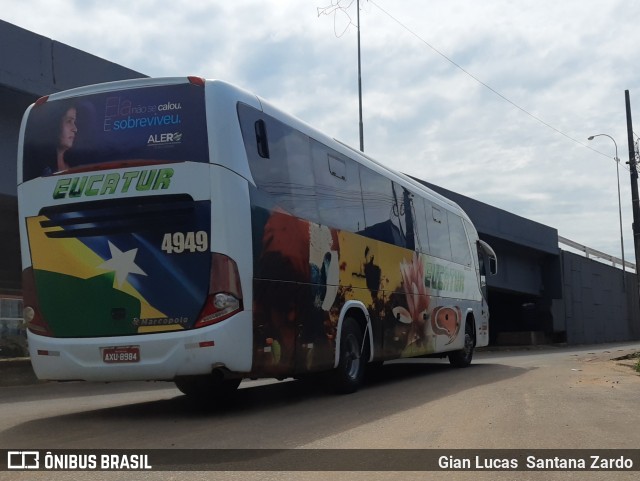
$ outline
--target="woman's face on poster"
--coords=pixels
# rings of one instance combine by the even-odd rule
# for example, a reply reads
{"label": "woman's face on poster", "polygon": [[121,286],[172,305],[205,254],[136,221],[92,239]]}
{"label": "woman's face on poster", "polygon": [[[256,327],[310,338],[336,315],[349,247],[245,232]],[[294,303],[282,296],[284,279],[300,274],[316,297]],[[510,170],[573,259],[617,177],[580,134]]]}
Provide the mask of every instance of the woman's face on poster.
{"label": "woman's face on poster", "polygon": [[59,147],[60,149],[67,150],[72,147],[77,133],[76,118],[76,108],[72,107],[66,111],[61,120],[60,130]]}

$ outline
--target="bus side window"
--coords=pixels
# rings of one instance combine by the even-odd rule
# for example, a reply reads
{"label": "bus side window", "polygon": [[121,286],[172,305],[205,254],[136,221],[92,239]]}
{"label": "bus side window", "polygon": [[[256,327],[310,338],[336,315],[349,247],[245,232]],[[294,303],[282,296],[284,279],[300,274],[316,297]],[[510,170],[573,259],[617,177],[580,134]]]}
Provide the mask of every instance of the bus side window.
{"label": "bus side window", "polygon": [[311,153],[313,161],[313,173],[315,181],[315,197],[321,224],[336,228],[356,232],[364,227],[364,216],[358,168],[358,163],[319,142],[311,139]]}
{"label": "bus side window", "polygon": [[360,176],[365,217],[366,228],[359,232],[363,235],[370,238],[402,247],[406,247],[405,236],[400,218],[402,191],[399,192],[401,198],[398,198],[398,192],[394,192],[394,187],[392,181],[380,174],[365,167],[360,166]]}
{"label": "bus side window", "polygon": [[425,201],[427,212],[431,214],[427,216],[427,227],[429,234],[429,240],[430,254],[446,260],[451,260],[452,256],[447,217],[446,212],[442,209],[433,205],[429,202]]}
{"label": "bus side window", "polygon": [[334,176],[342,180],[346,180],[346,168],[345,161],[334,156],[328,153],[328,158],[329,172]]}
{"label": "bus side window", "polygon": [[[319,222],[314,189],[314,180],[311,162],[311,149],[309,137],[285,124],[245,104],[238,103],[238,112],[242,134],[251,172],[258,190],[269,195],[270,201],[282,209],[296,216],[315,222]],[[262,207],[272,208],[271,204]]]}
{"label": "bus side window", "polygon": [[429,254],[429,240],[427,226],[425,203],[424,199],[414,194],[412,201],[412,209],[414,222],[415,242],[415,250],[422,253]]}
{"label": "bus side window", "polygon": [[472,259],[468,240],[462,220],[460,217],[450,212],[447,212],[451,244],[452,256],[452,260],[457,263],[470,267]]}

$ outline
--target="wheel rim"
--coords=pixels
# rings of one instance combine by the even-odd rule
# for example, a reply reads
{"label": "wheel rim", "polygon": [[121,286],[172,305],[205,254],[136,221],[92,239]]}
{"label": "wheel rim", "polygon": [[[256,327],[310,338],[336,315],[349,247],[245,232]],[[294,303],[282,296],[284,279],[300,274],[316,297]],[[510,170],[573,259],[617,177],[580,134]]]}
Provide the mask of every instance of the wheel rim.
{"label": "wheel rim", "polygon": [[356,379],[358,375],[360,368],[360,356],[359,343],[354,335],[349,335],[346,339],[345,353],[346,369],[347,376],[351,379]]}
{"label": "wheel rim", "polygon": [[464,348],[465,358],[469,358],[472,352],[473,348],[473,341],[472,337],[468,334],[465,334],[465,339]]}

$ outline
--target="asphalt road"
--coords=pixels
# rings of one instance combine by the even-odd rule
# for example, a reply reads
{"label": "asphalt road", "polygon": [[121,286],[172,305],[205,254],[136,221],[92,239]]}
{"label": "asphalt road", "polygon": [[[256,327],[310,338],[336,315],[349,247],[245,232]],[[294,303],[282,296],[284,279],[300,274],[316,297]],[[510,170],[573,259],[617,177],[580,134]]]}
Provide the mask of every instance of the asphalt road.
{"label": "asphalt road", "polygon": [[[170,383],[54,383],[0,388],[0,449],[37,449],[262,448],[471,449],[609,449],[640,448],[640,376],[630,368],[631,362],[611,360],[640,350],[640,343],[592,346],[588,348],[555,348],[477,353],[471,368],[453,370],[445,361],[423,360],[390,363],[384,365],[379,376],[354,395],[338,396],[300,381],[244,381],[234,402],[223,409],[194,406]],[[334,473],[274,472],[258,473],[236,472],[190,472],[189,480],[308,479],[377,479],[561,480],[639,480],[640,472],[474,472],[360,472]],[[56,473],[55,479],[184,479],[180,473],[74,473]],[[51,473],[3,472],[0,479],[51,479]]]}

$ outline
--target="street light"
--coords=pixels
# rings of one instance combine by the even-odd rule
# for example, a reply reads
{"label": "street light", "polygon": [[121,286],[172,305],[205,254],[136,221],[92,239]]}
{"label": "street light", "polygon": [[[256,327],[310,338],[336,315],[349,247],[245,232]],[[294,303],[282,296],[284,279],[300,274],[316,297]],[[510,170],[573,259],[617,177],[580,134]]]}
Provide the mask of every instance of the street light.
{"label": "street light", "polygon": [[617,144],[614,138],[607,134],[596,134],[588,137],[589,142],[590,141],[599,136],[603,136],[607,137],[612,140],[615,146],[615,155],[614,159],[616,162],[617,184],[618,194],[619,214],[620,234],[621,248],[622,258],[623,280],[623,289],[627,290],[626,289],[625,270],[625,257],[624,253],[623,230],[622,220],[621,203],[620,191],[619,170],[619,166],[620,160],[618,157],[618,151]]}

